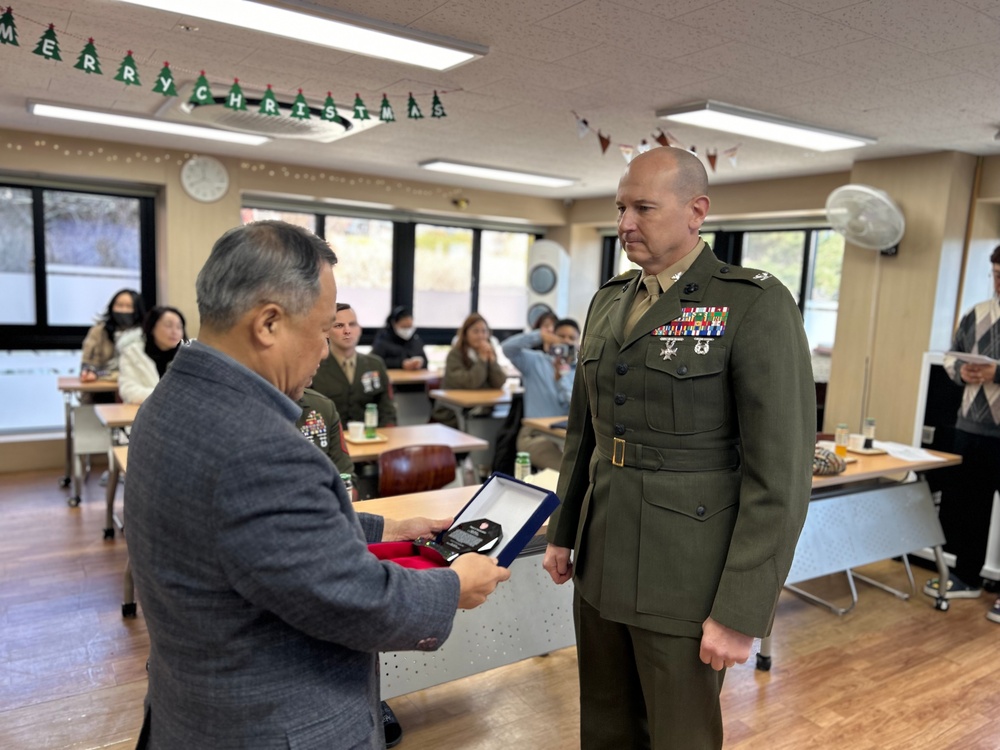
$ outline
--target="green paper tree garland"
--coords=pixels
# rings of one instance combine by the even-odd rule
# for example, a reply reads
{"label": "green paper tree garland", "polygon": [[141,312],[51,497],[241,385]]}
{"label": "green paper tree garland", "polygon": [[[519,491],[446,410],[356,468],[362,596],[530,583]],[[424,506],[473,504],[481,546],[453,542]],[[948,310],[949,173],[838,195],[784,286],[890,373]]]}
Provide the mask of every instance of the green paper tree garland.
{"label": "green paper tree garland", "polygon": [[115,80],[123,82],[127,85],[141,85],[136,64],[132,55],[132,51],[128,50],[126,55],[119,67]]}
{"label": "green paper tree garland", "polygon": [[0,44],[9,44],[13,46],[20,46],[18,41],[16,25],[13,17],[12,8],[8,6],[4,14],[0,18]]}
{"label": "green paper tree garland", "polygon": [[103,75],[100,65],[98,54],[95,47],[93,38],[90,38],[79,55],[74,68],[81,70],[88,74],[95,73],[99,75]]}
{"label": "green paper tree garland", "polygon": [[32,53],[48,59],[62,61],[60,54],[58,39],[54,28],[54,24],[49,24],[48,28],[39,40]]}
{"label": "green paper tree garland", "polygon": [[198,105],[205,105],[214,103],[214,98],[211,93],[210,85],[205,75],[205,71],[202,70],[198,79],[196,80],[193,92],[189,100],[192,103]]}
{"label": "green paper tree garland", "polygon": [[164,96],[178,96],[175,85],[173,74],[169,67],[169,62],[165,62],[157,78],[157,81],[153,88],[153,92],[162,94]]}
{"label": "green paper tree garland", "polygon": [[389,102],[386,94],[384,94],[380,106],[380,120],[383,122],[395,122],[395,117],[393,109]]}
{"label": "green paper tree garland", "polygon": [[332,96],[332,92],[328,91],[326,99],[324,103],[321,118],[322,120],[334,122],[340,119],[336,104]]}
{"label": "green paper tree garland", "polygon": [[293,102],[290,117],[301,120],[311,119],[311,114],[309,105],[303,94],[302,89],[298,89],[298,94]]}
{"label": "green paper tree garland", "polygon": [[275,96],[272,90],[271,84],[267,84],[267,88],[259,106],[259,113],[270,116],[276,116],[280,115],[279,105]]}
{"label": "green paper tree garland", "polygon": [[366,120],[371,119],[366,106],[358,93],[356,93],[356,98],[354,104],[354,112],[353,119],[358,120]]}
{"label": "green paper tree garland", "polygon": [[224,107],[230,109],[237,111],[247,111],[246,98],[239,84],[238,77],[234,82],[227,95]]}

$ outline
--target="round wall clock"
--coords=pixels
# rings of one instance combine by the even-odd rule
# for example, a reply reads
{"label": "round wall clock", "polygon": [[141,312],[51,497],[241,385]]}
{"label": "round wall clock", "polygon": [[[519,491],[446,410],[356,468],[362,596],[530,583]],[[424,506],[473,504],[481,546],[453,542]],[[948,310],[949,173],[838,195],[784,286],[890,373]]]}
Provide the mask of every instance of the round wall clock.
{"label": "round wall clock", "polygon": [[229,186],[229,174],[224,164],[214,157],[198,155],[191,158],[182,165],[180,174],[181,184],[187,194],[192,198],[198,201],[207,203],[219,200],[226,194]]}

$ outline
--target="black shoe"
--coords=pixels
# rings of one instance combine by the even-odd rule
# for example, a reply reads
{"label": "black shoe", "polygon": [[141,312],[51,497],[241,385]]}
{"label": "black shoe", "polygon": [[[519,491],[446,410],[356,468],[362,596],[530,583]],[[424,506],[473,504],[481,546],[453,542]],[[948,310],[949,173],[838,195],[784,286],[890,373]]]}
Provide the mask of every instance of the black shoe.
{"label": "black shoe", "polygon": [[394,713],[385,701],[381,702],[383,728],[386,748],[393,748],[401,742],[402,736],[402,729]]}

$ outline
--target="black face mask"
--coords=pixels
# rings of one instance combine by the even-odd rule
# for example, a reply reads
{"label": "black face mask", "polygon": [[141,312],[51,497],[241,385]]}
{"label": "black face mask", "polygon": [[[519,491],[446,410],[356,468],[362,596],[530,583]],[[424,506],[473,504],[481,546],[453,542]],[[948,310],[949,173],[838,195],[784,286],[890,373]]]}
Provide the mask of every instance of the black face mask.
{"label": "black face mask", "polygon": [[118,330],[123,330],[133,325],[135,321],[135,317],[134,313],[126,313],[114,312],[112,315],[115,325]]}

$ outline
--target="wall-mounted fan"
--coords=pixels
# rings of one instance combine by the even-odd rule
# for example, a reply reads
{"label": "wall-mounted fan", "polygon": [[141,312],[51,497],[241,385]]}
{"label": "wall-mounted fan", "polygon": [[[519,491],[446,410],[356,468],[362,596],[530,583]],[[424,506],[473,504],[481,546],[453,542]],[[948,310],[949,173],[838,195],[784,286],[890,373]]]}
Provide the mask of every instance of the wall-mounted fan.
{"label": "wall-mounted fan", "polygon": [[905,228],[905,220],[901,209],[885,192],[870,186],[858,184],[848,184],[835,189],[829,196],[826,203],[826,215],[833,229],[842,235],[851,243],[862,247],[881,251],[884,255],[895,255]]}

